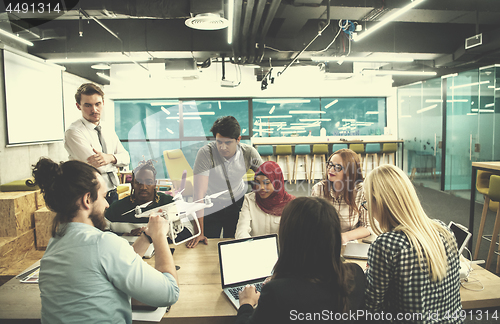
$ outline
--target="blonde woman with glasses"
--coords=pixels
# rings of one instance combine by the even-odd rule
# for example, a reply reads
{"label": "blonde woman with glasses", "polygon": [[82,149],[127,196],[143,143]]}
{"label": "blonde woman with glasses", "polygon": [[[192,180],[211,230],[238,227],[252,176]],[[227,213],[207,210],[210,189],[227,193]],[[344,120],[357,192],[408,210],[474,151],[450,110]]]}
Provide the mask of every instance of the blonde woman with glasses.
{"label": "blonde woman with glasses", "polygon": [[367,211],[363,204],[365,200],[363,189],[363,178],[358,155],[353,151],[349,149],[341,149],[333,153],[328,159],[326,166],[326,178],[312,187],[312,196],[323,197],[333,204],[341,221],[342,242],[344,244],[349,241],[359,239],[370,235],[370,224]]}
{"label": "blonde woman with glasses", "polygon": [[365,298],[367,310],[372,313],[385,314],[385,320],[400,323],[461,323],[460,314],[461,308],[459,270],[460,265],[455,238],[443,222],[436,220],[432,220],[425,214],[412,184],[406,175],[394,165],[383,165],[370,172],[365,181],[364,189],[371,223],[375,225],[374,218],[379,224],[373,226],[374,232],[379,235],[368,251],[367,287]]}

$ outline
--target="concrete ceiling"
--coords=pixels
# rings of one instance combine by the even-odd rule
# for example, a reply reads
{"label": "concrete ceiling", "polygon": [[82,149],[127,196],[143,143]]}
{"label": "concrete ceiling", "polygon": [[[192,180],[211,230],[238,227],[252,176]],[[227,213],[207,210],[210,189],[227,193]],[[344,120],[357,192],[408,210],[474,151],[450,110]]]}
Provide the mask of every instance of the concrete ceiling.
{"label": "concrete ceiling", "polygon": [[[228,45],[226,29],[212,31],[196,30],[185,26],[186,19],[201,13],[215,13],[228,18],[228,0],[154,0],[146,1],[126,0],[82,1],[63,1],[67,9],[59,13],[5,13],[0,14],[0,28],[8,29],[33,42],[34,46],[28,48],[28,52],[45,59],[120,56],[124,53],[132,57],[147,56],[151,62],[158,63],[177,58],[195,58],[199,68],[207,67],[214,60],[223,57],[230,63],[245,65],[257,65],[268,68],[270,63],[275,67],[285,67],[301,53],[294,65],[317,65],[323,63],[319,57],[332,56],[363,57],[372,56],[413,58],[413,63],[378,63],[377,68],[412,71],[436,71],[438,76],[500,63],[500,0],[427,0],[361,41],[352,41],[346,32],[339,30],[339,20],[349,20],[353,26],[359,25],[362,33],[380,20],[408,4],[411,0],[330,0],[330,5],[324,0],[234,0],[233,41]],[[90,67],[91,63],[65,64],[67,71],[103,84]],[[325,62],[325,72],[350,75],[357,64]],[[398,86],[433,77],[393,76],[394,85]],[[466,50],[465,39],[482,32],[483,44]],[[318,36],[320,29],[325,30]]]}

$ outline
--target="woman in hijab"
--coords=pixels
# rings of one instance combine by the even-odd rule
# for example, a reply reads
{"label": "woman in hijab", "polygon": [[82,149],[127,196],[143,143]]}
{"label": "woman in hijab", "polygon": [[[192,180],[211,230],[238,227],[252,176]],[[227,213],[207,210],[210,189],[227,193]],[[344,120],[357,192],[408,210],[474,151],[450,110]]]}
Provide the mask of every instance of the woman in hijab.
{"label": "woman in hijab", "polygon": [[282,171],[279,165],[273,161],[267,161],[260,166],[255,173],[255,183],[253,192],[246,194],[240,213],[235,236],[237,238],[243,238],[274,233],[278,233],[279,226],[283,209],[289,201],[295,199],[295,197],[286,192]]}

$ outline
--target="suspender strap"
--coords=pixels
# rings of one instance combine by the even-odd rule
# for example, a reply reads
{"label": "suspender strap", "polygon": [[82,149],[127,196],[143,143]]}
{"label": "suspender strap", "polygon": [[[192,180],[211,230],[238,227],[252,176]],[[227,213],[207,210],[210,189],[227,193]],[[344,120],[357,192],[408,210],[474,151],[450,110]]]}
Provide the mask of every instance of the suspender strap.
{"label": "suspender strap", "polygon": [[[233,192],[231,188],[230,182],[228,178],[227,172],[223,161],[220,160],[218,152],[215,155],[222,168],[226,181],[231,198],[233,205],[235,202],[235,200]],[[212,151],[212,149],[209,145],[210,156],[211,154],[212,164],[214,168],[215,166],[214,155]]]}

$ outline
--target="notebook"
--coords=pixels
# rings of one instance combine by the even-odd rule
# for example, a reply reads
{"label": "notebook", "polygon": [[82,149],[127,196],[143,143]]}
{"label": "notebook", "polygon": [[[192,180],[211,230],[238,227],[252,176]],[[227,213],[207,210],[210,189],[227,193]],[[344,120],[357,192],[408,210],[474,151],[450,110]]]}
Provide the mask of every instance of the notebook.
{"label": "notebook", "polygon": [[235,307],[239,309],[239,298],[238,293],[245,285],[250,284],[255,285],[259,292],[265,279],[271,275],[275,264],[278,258],[278,243],[276,234],[272,234],[249,238],[218,242],[218,246],[219,260],[222,288],[224,292]]}
{"label": "notebook", "polygon": [[343,255],[344,258],[360,259],[364,259],[364,260],[368,258],[368,250],[370,246],[370,244],[360,243],[348,242],[345,247],[345,249]]}

